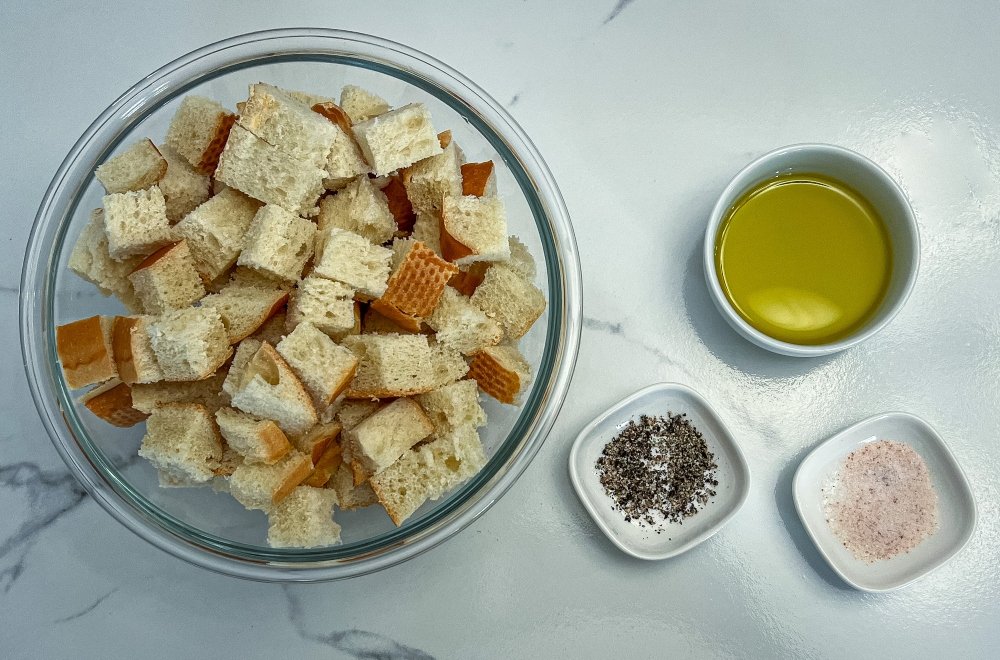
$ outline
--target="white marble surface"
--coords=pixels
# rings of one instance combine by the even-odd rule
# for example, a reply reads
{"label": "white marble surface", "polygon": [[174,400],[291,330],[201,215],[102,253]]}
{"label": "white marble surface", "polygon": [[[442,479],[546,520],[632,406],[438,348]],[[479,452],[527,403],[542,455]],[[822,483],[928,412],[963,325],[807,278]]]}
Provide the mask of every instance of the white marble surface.
{"label": "white marble surface", "polygon": [[[265,2],[90,3],[12,0],[2,8],[0,199],[2,337],[7,347],[0,358],[0,646],[6,657],[342,657],[346,658],[688,656],[848,657],[857,655],[983,657],[1000,652],[1000,414],[1000,304],[996,294],[1000,261],[1000,71],[995,46],[1000,7],[995,3],[778,2],[661,3],[648,0],[542,4]],[[506,105],[538,145],[560,183],[576,226],[584,267],[586,324],[576,376],[563,412],[541,453],[513,489],[472,527],[428,554],[387,571],[347,582],[286,587],[237,581],[186,565],[131,535],[81,492],[53,451],[30,402],[17,349],[16,294],[22,253],[36,205],[62,157],[89,122],[126,87],[167,60],[208,42],[250,30],[299,24],[354,29],[408,43],[457,67]],[[795,141],[829,141],[859,150],[889,169],[910,194],[923,233],[922,272],[912,300],[893,325],[865,346],[827,359],[795,360],[766,355],[735,336],[709,306],[695,254],[713,198],[748,158]],[[980,525],[970,545],[951,563],[910,587],[882,596],[847,589],[823,563],[795,517],[790,497],[794,466],[815,443],[851,422],[891,408],[917,413],[940,430],[967,471],[980,506]],[[626,557],[605,540],[574,497],[567,476],[568,442],[592,416],[632,390],[661,379],[685,382],[710,399],[741,443],[753,471],[752,495],[743,511],[713,539],[674,560],[650,564]]]}

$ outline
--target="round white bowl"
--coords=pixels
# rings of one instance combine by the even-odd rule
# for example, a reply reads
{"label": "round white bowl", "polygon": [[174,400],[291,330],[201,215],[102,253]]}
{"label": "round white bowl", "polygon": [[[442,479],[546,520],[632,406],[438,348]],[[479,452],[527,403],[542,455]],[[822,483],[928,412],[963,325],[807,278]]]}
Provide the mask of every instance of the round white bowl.
{"label": "round white bowl", "polygon": [[[706,282],[713,302],[723,317],[737,333],[758,346],[776,353],[796,357],[811,357],[832,354],[849,348],[871,337],[889,323],[906,302],[916,281],[919,259],[919,234],[914,214],[906,196],[895,180],[874,162],[855,152],[838,146],[826,144],[797,144],[780,148],[763,155],[743,168],[728,185],[713,208],[706,230],[703,253]],[[794,173],[826,175],[851,187],[871,203],[885,223],[890,236],[892,252],[892,273],[888,290],[876,314],[859,330],[840,341],[814,345],[796,344],[775,339],[750,325],[731,304],[722,289],[715,264],[715,247],[720,225],[736,201],[746,192],[766,180]]]}

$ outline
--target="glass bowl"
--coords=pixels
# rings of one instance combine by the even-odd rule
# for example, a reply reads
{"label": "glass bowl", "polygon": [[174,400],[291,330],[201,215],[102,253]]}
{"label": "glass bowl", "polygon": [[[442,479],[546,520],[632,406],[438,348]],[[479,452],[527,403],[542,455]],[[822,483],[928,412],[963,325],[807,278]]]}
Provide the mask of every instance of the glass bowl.
{"label": "glass bowl", "polygon": [[[244,578],[280,581],[316,581],[355,576],[391,566],[428,550],[470,524],[506,492],[537,453],[560,409],[570,382],[580,340],[582,287],[579,258],[569,215],[551,174],[527,136],[498,103],[468,79],[441,62],[405,46],[364,34],[312,28],[263,31],[224,40],[187,54],[144,78],[108,107],[75,144],[56,173],[39,208],[26,251],[21,283],[20,322],[23,358],[32,395],[45,428],[66,464],[98,503],[133,532],[174,556],[215,571]],[[136,456],[144,426],[117,430],[91,415],[64,383],[55,350],[54,326],[94,314],[122,314],[124,308],[66,269],[69,253],[91,209],[101,206],[102,189],[92,174],[96,166],[135,140],[146,136],[160,142],[183,95],[195,92],[218,100],[230,108],[247,95],[248,85],[259,81],[334,97],[345,83],[373,90],[395,106],[418,101],[428,105],[437,130],[450,129],[470,161],[495,160],[498,187],[507,208],[510,232],[518,235],[539,261],[536,282],[548,300],[547,310],[520,344],[536,376],[520,406],[504,406],[484,396],[489,424],[480,431],[489,460],[479,475],[437,502],[427,503],[398,529],[378,506],[335,514],[343,529],[343,545],[316,549],[275,549],[265,546],[266,518],[260,511],[246,511],[228,495],[207,489],[161,489],[152,466]]]}

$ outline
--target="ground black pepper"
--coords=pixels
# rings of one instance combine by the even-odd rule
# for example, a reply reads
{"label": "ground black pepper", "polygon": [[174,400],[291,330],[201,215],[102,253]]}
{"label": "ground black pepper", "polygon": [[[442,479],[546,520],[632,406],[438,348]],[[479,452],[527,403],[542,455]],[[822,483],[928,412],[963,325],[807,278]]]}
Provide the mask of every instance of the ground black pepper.
{"label": "ground black pepper", "polygon": [[668,413],[666,417],[642,415],[637,422],[634,418],[605,446],[596,464],[602,486],[628,521],[635,521],[644,526],[655,527],[665,522],[682,523],[715,495],[718,482],[716,475],[717,464],[702,435],[685,416]]}

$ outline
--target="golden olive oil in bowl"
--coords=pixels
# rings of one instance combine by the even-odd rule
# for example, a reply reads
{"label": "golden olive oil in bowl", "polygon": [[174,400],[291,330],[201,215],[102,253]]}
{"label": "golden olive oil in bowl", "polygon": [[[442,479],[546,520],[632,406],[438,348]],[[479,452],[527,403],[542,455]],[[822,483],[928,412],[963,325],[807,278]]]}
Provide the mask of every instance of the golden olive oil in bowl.
{"label": "golden olive oil in bowl", "polygon": [[792,173],[767,180],[749,189],[732,205],[722,221],[715,242],[715,267],[721,288],[733,308],[752,327],[776,340],[801,345],[819,345],[840,341],[857,332],[874,317],[886,296],[893,270],[892,246],[886,225],[874,207],[864,197],[842,182],[817,174]]}

